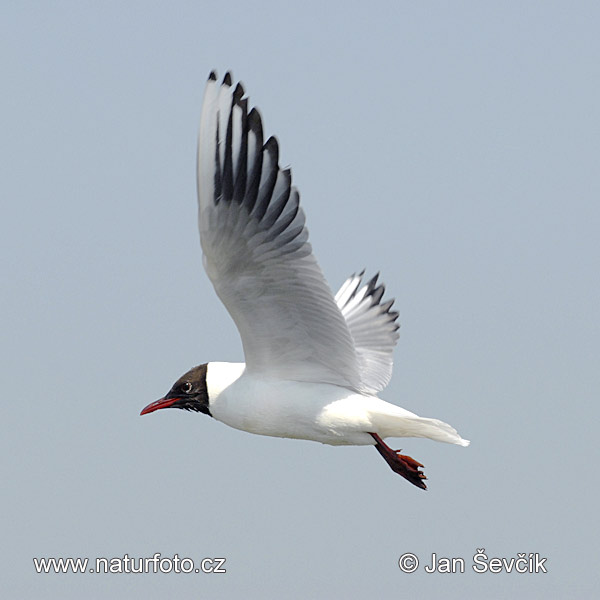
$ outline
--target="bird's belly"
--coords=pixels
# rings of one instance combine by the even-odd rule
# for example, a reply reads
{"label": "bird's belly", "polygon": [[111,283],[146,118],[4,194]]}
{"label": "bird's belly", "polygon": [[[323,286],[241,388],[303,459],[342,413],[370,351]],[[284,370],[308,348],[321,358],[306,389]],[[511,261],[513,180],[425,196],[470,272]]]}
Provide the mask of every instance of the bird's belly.
{"label": "bird's belly", "polygon": [[373,445],[373,438],[368,434],[370,422],[368,413],[363,407],[365,398],[334,385],[297,382],[259,380],[250,376],[243,376],[222,392],[210,408],[212,416],[231,427],[260,435],[311,440],[334,445]]}

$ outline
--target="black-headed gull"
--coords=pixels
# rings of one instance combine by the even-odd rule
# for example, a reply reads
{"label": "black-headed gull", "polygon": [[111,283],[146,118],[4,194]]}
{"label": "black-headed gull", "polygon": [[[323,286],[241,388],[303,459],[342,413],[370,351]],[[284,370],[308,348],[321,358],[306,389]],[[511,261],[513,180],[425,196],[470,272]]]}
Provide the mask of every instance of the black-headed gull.
{"label": "black-headed gull", "polygon": [[278,142],[273,136],[264,141],[261,117],[255,107],[250,110],[241,83],[234,87],[229,72],[219,84],[213,71],[208,78],[202,110],[198,148],[198,187],[199,225],[204,267],[218,295],[235,322],[242,340],[246,363],[209,362],[193,368],[178,379],[165,397],[143,408],[141,415],[169,407],[201,412],[235,428],[261,435],[310,440],[333,445],[374,445],[392,469],[418,487],[426,489],[420,463],[388,447],[383,440],[388,437],[423,437],[464,446],[469,444],[451,426],[437,419],[424,418],[376,397],[391,379],[393,349],[398,339],[397,312],[391,310],[393,300],[383,301],[384,286],[377,283],[377,275],[363,284],[363,274],[351,275],[334,297],[313,254],[297,189],[291,185],[291,171],[278,165]]}

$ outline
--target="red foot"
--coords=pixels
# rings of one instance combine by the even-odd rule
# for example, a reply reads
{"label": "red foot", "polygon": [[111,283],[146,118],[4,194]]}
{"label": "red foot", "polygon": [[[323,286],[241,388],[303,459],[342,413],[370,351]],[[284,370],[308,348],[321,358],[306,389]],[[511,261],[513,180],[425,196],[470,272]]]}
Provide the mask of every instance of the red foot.
{"label": "red foot", "polygon": [[423,480],[427,479],[423,472],[418,469],[424,466],[409,456],[400,454],[400,450],[396,451],[387,446],[380,436],[374,433],[370,433],[376,442],[375,447],[388,464],[393,471],[406,479],[414,485],[426,491],[427,487]]}

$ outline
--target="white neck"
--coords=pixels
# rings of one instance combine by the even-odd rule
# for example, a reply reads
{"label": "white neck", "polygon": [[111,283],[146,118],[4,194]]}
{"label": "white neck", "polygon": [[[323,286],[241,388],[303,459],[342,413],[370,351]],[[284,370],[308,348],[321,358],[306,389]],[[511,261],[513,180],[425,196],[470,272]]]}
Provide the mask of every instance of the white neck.
{"label": "white neck", "polygon": [[209,401],[210,404],[215,401],[221,393],[239,378],[245,370],[245,363],[213,362],[209,362],[207,366],[206,383]]}

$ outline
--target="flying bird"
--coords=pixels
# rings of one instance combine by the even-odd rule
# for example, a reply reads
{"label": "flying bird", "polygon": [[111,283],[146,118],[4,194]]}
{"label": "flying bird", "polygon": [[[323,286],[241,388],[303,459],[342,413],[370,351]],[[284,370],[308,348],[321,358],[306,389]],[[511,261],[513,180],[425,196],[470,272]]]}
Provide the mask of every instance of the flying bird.
{"label": "flying bird", "polygon": [[291,170],[279,167],[279,144],[273,136],[264,141],[262,119],[256,108],[250,108],[242,84],[233,85],[230,72],[219,83],[215,71],[209,74],[201,114],[197,162],[198,218],[204,268],[218,296],[236,324],[242,340],[245,363],[207,362],[191,369],[177,380],[165,397],[143,408],[141,415],[165,408],[177,408],[204,413],[234,428],[261,435],[310,440],[332,445],[373,445],[393,470],[419,488],[426,489],[422,464],[385,444],[385,437],[420,437],[465,446],[469,444],[449,425],[437,419],[425,418],[378,398],[377,394],[387,386],[392,374],[392,353],[399,337],[398,313],[392,309],[393,300],[384,300],[385,289],[377,275],[366,280],[363,273],[350,275],[334,297],[312,252],[297,189],[292,185]]}

